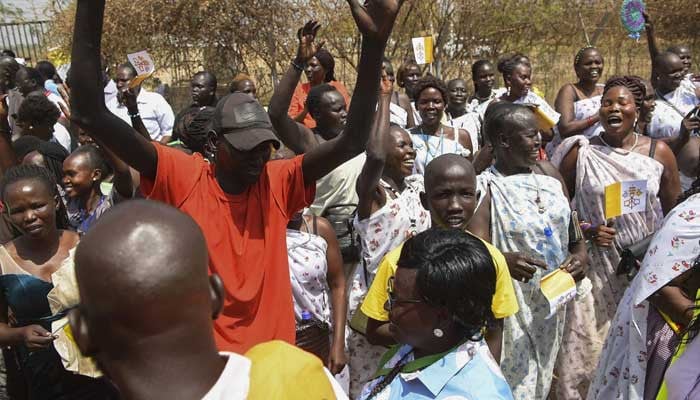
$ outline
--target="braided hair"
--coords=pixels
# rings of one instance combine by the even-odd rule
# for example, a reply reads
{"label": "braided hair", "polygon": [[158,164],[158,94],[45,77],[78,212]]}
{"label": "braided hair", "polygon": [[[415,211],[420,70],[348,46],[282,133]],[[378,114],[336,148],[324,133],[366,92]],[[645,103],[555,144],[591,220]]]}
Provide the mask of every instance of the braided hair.
{"label": "braided hair", "polygon": [[216,108],[208,106],[202,107],[192,107],[181,114],[178,118],[173,131],[176,138],[182,140],[185,146],[192,151],[204,154],[204,147],[207,141],[208,135],[211,130],[211,124]]}
{"label": "braided hair", "polygon": [[638,109],[641,108],[646,96],[646,86],[643,79],[637,76],[630,75],[628,76],[615,76],[610,78],[606,83],[603,92],[603,97],[612,87],[622,86],[626,87],[633,95],[635,100],[635,104]]}
{"label": "braided hair", "polygon": [[5,200],[7,187],[15,183],[25,180],[35,180],[44,184],[53,198],[59,198],[58,207],[56,210],[56,225],[58,229],[68,229],[69,224],[65,206],[60,197],[57,184],[51,172],[46,168],[34,165],[18,165],[7,170],[0,181],[0,193],[2,196],[5,211],[9,213],[10,208]]}
{"label": "braided hair", "polygon": [[578,65],[586,51],[590,50],[592,49],[597,51],[596,47],[591,45],[587,45],[579,49],[574,58],[574,66],[578,66]]}
{"label": "braided hair", "polygon": [[314,56],[318,61],[324,69],[326,73],[324,78],[324,82],[328,82],[336,80],[334,73],[335,62],[333,57],[329,51],[323,48],[318,49]]}
{"label": "braided hair", "polygon": [[520,65],[530,66],[529,63],[524,62],[522,58],[528,58],[520,53],[515,55],[503,58],[498,62],[497,69],[502,75],[504,79],[509,78],[512,74],[516,67]]}

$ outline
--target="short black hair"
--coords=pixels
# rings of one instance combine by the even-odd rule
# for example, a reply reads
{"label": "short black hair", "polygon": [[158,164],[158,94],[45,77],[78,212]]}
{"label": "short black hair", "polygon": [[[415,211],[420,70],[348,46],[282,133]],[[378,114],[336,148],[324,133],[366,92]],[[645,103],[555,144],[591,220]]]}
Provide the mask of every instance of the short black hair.
{"label": "short black hair", "polygon": [[214,90],[215,89],[216,90],[218,83],[216,76],[212,72],[206,71],[199,71],[192,76],[192,80],[199,76],[203,76],[212,82]]}
{"label": "short black hair", "polygon": [[631,75],[629,76],[615,76],[608,79],[603,90],[603,97],[612,87],[622,86],[626,87],[633,95],[635,99],[635,104],[637,108],[641,108],[646,96],[646,87],[644,79],[637,76]]}
{"label": "short black hair", "polygon": [[121,69],[125,69],[129,70],[131,75],[132,75],[132,78],[137,76],[138,75],[136,70],[134,66],[130,63],[128,62],[126,63],[121,64],[118,66],[118,70]]}
{"label": "short black hair", "polygon": [[26,165],[20,164],[7,170],[0,181],[0,194],[2,197],[6,212],[9,212],[9,207],[5,200],[6,190],[8,186],[17,182],[24,180],[36,180],[44,184],[52,197],[59,199],[59,207],[56,211],[56,221],[58,229],[67,229],[69,225],[65,207],[59,195],[57,183],[54,178],[51,172],[46,168],[34,165]]}
{"label": "short black hair", "polygon": [[57,106],[42,94],[31,94],[22,101],[17,113],[17,120],[35,124],[48,123],[53,126],[58,120],[61,114]]}
{"label": "short black hair", "polygon": [[431,75],[426,75],[418,80],[414,88],[415,99],[418,99],[420,95],[425,89],[430,88],[434,88],[440,92],[444,102],[447,103],[448,99],[448,91],[447,87],[443,81]]}
{"label": "short black hair", "polygon": [[401,268],[417,270],[416,285],[420,296],[428,305],[447,308],[457,326],[461,327],[465,336],[471,338],[480,337],[481,329],[495,319],[491,308],[496,286],[496,275],[494,262],[488,249],[482,241],[474,236],[457,229],[439,228],[432,228],[409,239],[403,246],[397,265]]}
{"label": "short black hair", "polygon": [[409,68],[413,68],[414,67],[420,69],[420,66],[413,60],[408,60],[402,64],[399,68],[396,73],[396,80],[399,86],[402,87],[405,85],[403,83],[405,78],[406,72]]}
{"label": "short black hair", "polygon": [[29,79],[31,79],[35,81],[37,85],[43,89],[45,80],[44,76],[40,73],[38,69],[30,67],[24,66],[20,68],[20,69],[25,71]]}
{"label": "short black hair", "polygon": [[57,74],[55,66],[51,62],[44,60],[45,61],[40,61],[36,63],[36,67],[37,71],[41,74],[44,80],[53,79],[56,74]]}
{"label": "short black hair", "polygon": [[103,153],[101,149],[94,144],[87,144],[78,147],[77,149],[73,151],[69,157],[77,155],[86,155],[89,161],[91,168],[98,169],[102,171],[102,180],[106,179],[110,175],[112,170]]}
{"label": "short black hair", "polygon": [[8,56],[13,58],[17,58],[16,54],[10,49],[2,49],[4,50],[0,51],[0,55],[4,56]]}
{"label": "short black hair", "polygon": [[484,59],[480,59],[473,63],[471,67],[472,79],[475,81],[477,78],[477,74],[478,70],[484,66],[492,66],[492,63],[488,60]]}
{"label": "short black hair", "polygon": [[484,115],[484,120],[483,129],[484,135],[491,144],[495,144],[498,134],[511,131],[511,125],[516,122],[514,117],[526,114],[534,116],[534,112],[528,107],[522,104],[513,103],[505,101],[500,101],[490,104]]}
{"label": "short black hair", "polygon": [[313,87],[309,92],[307,96],[306,103],[306,107],[310,115],[315,118],[315,115],[319,110],[320,105],[322,97],[327,93],[337,91],[335,87],[327,83],[323,83]]}

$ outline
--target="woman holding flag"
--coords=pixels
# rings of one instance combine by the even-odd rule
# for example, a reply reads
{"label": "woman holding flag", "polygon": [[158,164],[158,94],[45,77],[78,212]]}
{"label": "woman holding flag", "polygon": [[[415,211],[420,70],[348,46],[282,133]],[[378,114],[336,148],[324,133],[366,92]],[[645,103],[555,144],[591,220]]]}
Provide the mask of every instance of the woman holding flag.
{"label": "woman holding flag", "polygon": [[[575,136],[564,140],[557,149],[551,161],[559,168],[566,182],[579,217],[591,225],[584,233],[589,242],[588,251],[590,266],[588,275],[594,285],[591,294],[567,308],[567,327],[556,368],[559,379],[556,387],[558,398],[585,398],[608,328],[629,281],[627,277],[618,275],[621,251],[651,235],[659,228],[663,215],[674,207],[680,191],[678,171],[674,155],[666,144],[635,133],[635,125],[646,91],[644,83],[637,77],[623,76],[611,78],[605,85],[599,116],[603,131],[599,136],[589,139],[582,136]],[[619,211],[610,216],[612,209],[606,210],[606,199],[612,204],[621,201],[622,192],[611,189],[635,186],[640,202],[634,210],[623,205]],[[607,186],[609,199],[605,196]]]}

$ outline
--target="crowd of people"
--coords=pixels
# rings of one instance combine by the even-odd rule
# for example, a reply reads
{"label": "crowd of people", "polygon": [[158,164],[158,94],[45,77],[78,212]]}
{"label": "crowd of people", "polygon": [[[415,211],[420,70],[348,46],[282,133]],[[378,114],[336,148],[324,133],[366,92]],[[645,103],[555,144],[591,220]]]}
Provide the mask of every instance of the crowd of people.
{"label": "crowd of people", "polygon": [[384,52],[403,0],[347,0],[362,41],[353,91],[336,79],[334,56],[323,47],[321,22],[311,20],[299,28],[295,53],[265,109],[258,101],[255,80],[241,72],[221,92],[214,72],[200,70],[191,79],[191,103],[176,113],[162,95],[143,88],[131,63],[120,64],[113,75],[100,50],[105,0],[77,0],[70,69],[63,80],[50,62],[21,66],[9,50],[0,55],[0,342],[4,367],[0,399],[440,399],[597,400],[700,399],[700,193],[700,74],[694,74],[690,50],[682,45],[659,51],[651,16],[645,15],[652,76],[613,76],[604,81],[605,55],[588,45],[573,55],[572,82],[561,87],[552,106],[533,84],[536,61],[519,52],[473,63],[470,80],[459,76],[443,82],[410,59],[395,68]]}

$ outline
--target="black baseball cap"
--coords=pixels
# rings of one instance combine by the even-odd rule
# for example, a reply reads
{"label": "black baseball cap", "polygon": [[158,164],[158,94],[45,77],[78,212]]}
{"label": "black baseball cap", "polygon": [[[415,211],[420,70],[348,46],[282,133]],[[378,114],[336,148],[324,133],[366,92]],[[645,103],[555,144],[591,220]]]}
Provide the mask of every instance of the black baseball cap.
{"label": "black baseball cap", "polygon": [[261,105],[250,95],[243,93],[232,93],[220,99],[216,107],[213,119],[213,129],[219,137],[223,137],[236,149],[242,151],[250,151],[261,143],[270,141],[275,148],[279,149],[281,144],[275,134],[267,113]]}

